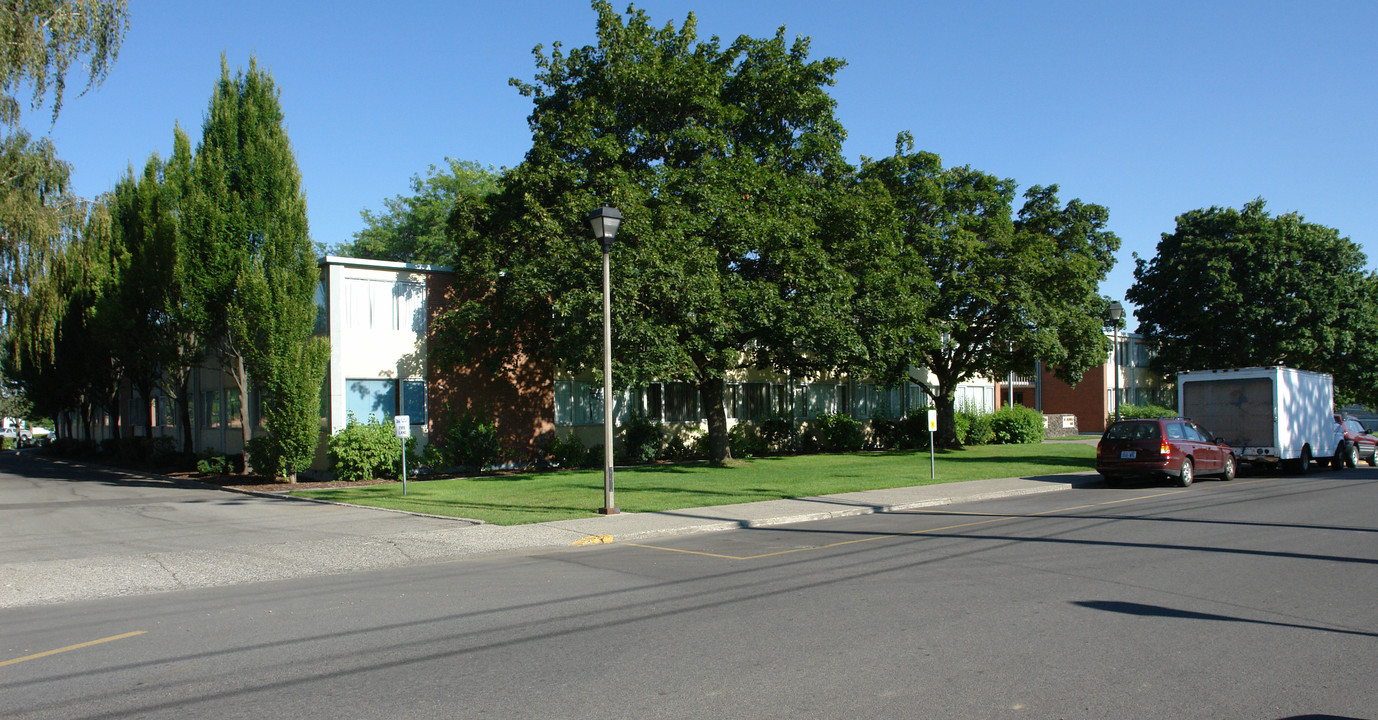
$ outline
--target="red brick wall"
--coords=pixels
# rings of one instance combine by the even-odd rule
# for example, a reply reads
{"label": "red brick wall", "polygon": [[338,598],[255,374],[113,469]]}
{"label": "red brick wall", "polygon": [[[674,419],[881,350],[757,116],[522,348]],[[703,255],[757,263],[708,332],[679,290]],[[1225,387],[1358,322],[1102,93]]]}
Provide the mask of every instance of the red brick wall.
{"label": "red brick wall", "polygon": [[455,340],[435,334],[435,317],[447,307],[457,291],[450,276],[432,276],[428,281],[428,378],[430,404],[428,430],[432,439],[441,438],[449,422],[467,411],[494,422],[503,446],[520,457],[532,453],[543,440],[554,434],[554,400],[553,371],[550,363],[534,361],[518,351],[512,358],[497,354],[504,348],[493,348],[481,330],[475,329],[468,348],[468,361],[458,365],[447,359],[444,345]]}
{"label": "red brick wall", "polygon": [[1079,430],[1083,432],[1103,432],[1106,426],[1105,422],[1108,412],[1107,404],[1108,396],[1106,391],[1107,365],[1090,368],[1084,375],[1080,382],[1071,386],[1055,377],[1050,370],[1045,369],[1042,376],[1043,413],[1048,414],[1074,414],[1077,418]]}

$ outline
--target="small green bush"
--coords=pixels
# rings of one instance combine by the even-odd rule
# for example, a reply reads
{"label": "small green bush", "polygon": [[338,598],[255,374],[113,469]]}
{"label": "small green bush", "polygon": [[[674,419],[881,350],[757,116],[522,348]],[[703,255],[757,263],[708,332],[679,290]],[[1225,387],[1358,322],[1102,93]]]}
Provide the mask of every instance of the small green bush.
{"label": "small green bush", "polygon": [[684,461],[706,457],[706,436],[700,433],[692,432],[680,432],[670,436],[665,443],[664,450],[664,456],[668,459],[674,461]]}
{"label": "small green bush", "polygon": [[504,452],[494,424],[482,420],[471,413],[465,413],[447,427],[441,442],[442,450],[446,453],[451,464],[482,471],[500,463],[503,458]]}
{"label": "small green bush", "polygon": [[757,434],[765,448],[765,452],[782,453],[789,452],[794,448],[796,440],[796,425],[794,420],[789,414],[779,413],[768,417],[760,422]]}
{"label": "small green bush", "polygon": [[744,423],[738,423],[731,428],[728,434],[729,450],[734,458],[743,458],[763,455],[769,452],[769,447],[762,437],[760,431],[756,428]]}
{"label": "small green bush", "polygon": [[229,465],[226,457],[209,448],[207,448],[199,457],[196,465],[198,473],[215,475],[228,473]]}
{"label": "small green bush", "polygon": [[635,416],[621,429],[622,439],[622,462],[628,464],[645,464],[655,461],[661,452],[662,431],[660,426],[641,416]]}
{"label": "small green bush", "polygon": [[552,465],[562,468],[575,468],[583,464],[587,454],[587,450],[580,439],[572,434],[566,438],[557,437],[549,441],[544,449]]}
{"label": "small green bush", "polygon": [[992,415],[983,411],[962,410],[956,413],[959,441],[965,446],[976,446],[989,444],[995,440],[995,436],[992,426]]}
{"label": "small green bush", "polygon": [[990,416],[990,424],[996,443],[1007,444],[1026,444],[1042,442],[1045,434],[1044,417],[1039,411],[1024,406],[1016,405],[1000,409]]}
{"label": "small green bush", "polygon": [[[1144,405],[1120,404],[1120,418],[1133,419],[1145,418],[1150,419],[1164,417],[1176,417],[1178,413],[1175,409],[1157,405]],[[1106,421],[1114,421],[1113,409]]]}
{"label": "small green bush", "polygon": [[350,413],[345,428],[332,436],[329,442],[329,454],[332,471],[338,479],[352,481],[361,480],[370,481],[386,472],[394,472],[403,448],[402,441],[394,436],[394,427],[390,424],[386,425],[371,417],[367,423],[361,423]]}
{"label": "small green bush", "polygon": [[848,415],[840,413],[819,415],[815,426],[821,447],[825,452],[853,452],[863,450],[865,443],[865,433],[861,423]]}

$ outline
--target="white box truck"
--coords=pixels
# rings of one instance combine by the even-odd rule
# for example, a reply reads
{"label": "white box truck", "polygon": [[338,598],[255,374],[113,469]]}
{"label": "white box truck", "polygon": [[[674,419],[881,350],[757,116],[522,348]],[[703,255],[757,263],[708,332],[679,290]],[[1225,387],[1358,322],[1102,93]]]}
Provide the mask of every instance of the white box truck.
{"label": "white box truck", "polygon": [[1334,420],[1332,375],[1274,366],[1266,367],[1180,372],[1177,377],[1178,407],[1181,414],[1199,423],[1233,448],[1239,461],[1259,465],[1284,463],[1291,472],[1307,473],[1313,459],[1329,460],[1343,439]]}

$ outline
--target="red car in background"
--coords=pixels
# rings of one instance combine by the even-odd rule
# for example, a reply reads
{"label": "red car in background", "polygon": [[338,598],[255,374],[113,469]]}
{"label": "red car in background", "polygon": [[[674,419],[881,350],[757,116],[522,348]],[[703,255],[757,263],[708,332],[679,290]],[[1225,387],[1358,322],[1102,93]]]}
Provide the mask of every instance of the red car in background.
{"label": "red car in background", "polygon": [[1356,466],[1360,460],[1366,461],[1370,466],[1378,466],[1378,438],[1366,432],[1361,422],[1355,416],[1336,414],[1335,419],[1343,431],[1344,443],[1343,448],[1337,448],[1336,457],[1332,460],[1333,468],[1338,469],[1341,462],[1346,466],[1352,468]]}

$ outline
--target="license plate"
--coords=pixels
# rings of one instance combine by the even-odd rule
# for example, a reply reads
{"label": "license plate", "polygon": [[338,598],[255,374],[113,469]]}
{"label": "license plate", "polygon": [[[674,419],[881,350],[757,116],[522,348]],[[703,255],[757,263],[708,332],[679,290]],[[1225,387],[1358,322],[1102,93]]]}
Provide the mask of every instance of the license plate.
{"label": "license plate", "polygon": [[1132,450],[1126,450],[1121,452],[1121,459],[1136,459],[1136,451]]}

